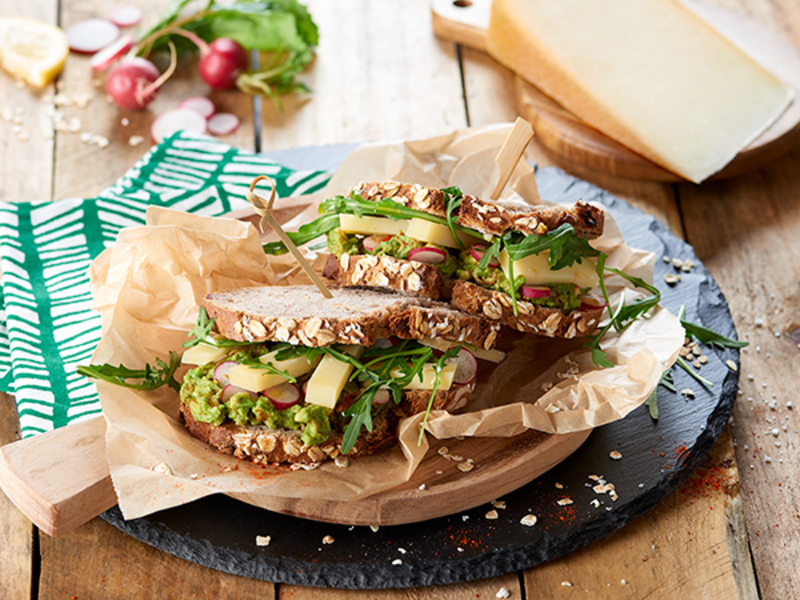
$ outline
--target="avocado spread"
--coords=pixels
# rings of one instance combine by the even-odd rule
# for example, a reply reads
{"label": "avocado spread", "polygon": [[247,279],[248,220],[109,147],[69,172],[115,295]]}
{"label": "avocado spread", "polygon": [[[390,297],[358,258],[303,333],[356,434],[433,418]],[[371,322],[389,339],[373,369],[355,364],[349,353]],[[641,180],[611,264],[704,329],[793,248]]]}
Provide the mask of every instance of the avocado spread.
{"label": "avocado spread", "polygon": [[234,394],[226,403],[221,401],[222,387],[213,379],[213,372],[217,363],[210,363],[188,371],[180,391],[181,401],[188,405],[193,416],[197,421],[219,425],[228,419],[241,426],[262,424],[273,429],[285,429],[302,430],[301,439],[307,445],[319,445],[327,440],[331,431],[330,420],[331,411],[323,406],[299,403],[279,411],[268,398],[261,396],[255,399],[245,392]]}

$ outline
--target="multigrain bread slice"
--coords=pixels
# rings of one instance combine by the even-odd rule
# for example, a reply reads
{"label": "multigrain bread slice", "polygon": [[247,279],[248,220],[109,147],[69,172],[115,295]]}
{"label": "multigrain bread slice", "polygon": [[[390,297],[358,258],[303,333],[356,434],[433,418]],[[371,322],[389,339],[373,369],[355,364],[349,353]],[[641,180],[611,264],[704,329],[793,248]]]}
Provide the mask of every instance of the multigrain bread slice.
{"label": "multigrain bread slice", "polygon": [[483,233],[500,236],[509,230],[518,231],[526,235],[542,235],[564,224],[571,224],[578,236],[591,239],[601,236],[604,228],[604,210],[579,200],[573,205],[533,205],[516,201],[487,201],[466,194],[462,200],[458,217],[458,224],[471,228]]}
{"label": "multigrain bread slice", "polygon": [[514,314],[511,298],[508,294],[484,288],[470,282],[458,281],[453,287],[451,304],[458,309],[478,315],[521,331],[545,336],[569,339],[591,335],[596,330],[602,315],[604,308],[588,308],[565,311],[560,309],[536,305],[517,297],[517,315]]}
{"label": "multigrain bread slice", "polygon": [[350,188],[349,194],[355,193],[368,201],[378,201],[385,198],[389,198],[409,208],[425,212],[442,217],[446,217],[446,207],[447,201],[444,191],[418,184],[403,183],[389,180],[384,182],[362,182]]}
{"label": "multigrain bread slice", "polygon": [[356,344],[370,346],[379,339],[394,336],[406,339],[439,338],[456,342],[462,342],[486,349],[492,348],[496,339],[499,325],[472,314],[459,311],[446,304],[426,299],[362,289],[331,287],[332,299],[325,299],[314,286],[266,286],[245,288],[209,294],[203,302],[209,316],[214,319],[218,332],[228,339],[245,342],[278,341],[311,347],[327,346],[333,344]]}
{"label": "multigrain bread slice", "polygon": [[322,274],[337,285],[348,287],[359,286],[397,291],[434,300],[447,299],[447,282],[435,265],[416,261],[411,261],[384,255],[380,256],[368,255],[349,255],[345,253],[339,259],[334,255],[329,255]]}

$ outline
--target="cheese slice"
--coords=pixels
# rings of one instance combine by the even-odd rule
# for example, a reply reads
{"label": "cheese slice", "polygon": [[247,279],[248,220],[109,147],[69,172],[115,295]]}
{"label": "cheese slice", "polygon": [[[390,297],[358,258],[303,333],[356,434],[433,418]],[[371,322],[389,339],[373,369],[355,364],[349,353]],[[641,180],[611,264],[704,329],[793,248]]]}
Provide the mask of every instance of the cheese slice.
{"label": "cheese slice", "polygon": [[[348,363],[343,362],[330,355],[326,354],[322,359],[309,380],[306,389],[305,402],[324,406],[333,410],[354,367]],[[366,347],[354,345],[343,347],[343,351],[357,358],[361,356]]]}
{"label": "cheese slice", "polygon": [[[456,241],[448,227],[440,224],[431,222],[420,218],[411,218],[406,233],[407,236],[417,240],[450,248],[460,249],[459,245]],[[466,248],[484,240],[457,231],[457,235]]]}
{"label": "cheese slice", "polygon": [[445,352],[450,349],[459,345],[463,346],[477,358],[495,363],[499,363],[506,358],[506,353],[495,349],[487,350],[466,344],[461,344],[439,338],[433,338],[425,340],[417,340],[420,344]]}
{"label": "cheese slice", "polygon": [[[600,283],[596,271],[596,262],[591,259],[584,258],[580,264],[575,263],[571,266],[556,270],[551,270],[548,263],[549,251],[544,251],[539,254],[533,254],[514,262],[513,268],[515,277],[522,275],[527,285],[541,285],[559,283],[571,283],[583,288],[594,288]],[[509,255],[505,249],[499,255],[500,266],[509,280]]]}
{"label": "cheese slice", "polygon": [[221,348],[202,343],[200,343],[186,350],[181,357],[182,364],[200,365],[204,365],[211,362],[217,361],[233,350],[231,347]]}
{"label": "cheese slice", "polygon": [[[259,392],[287,381],[283,376],[271,372],[265,369],[240,364],[232,367],[229,371],[230,383],[250,391]],[[301,356],[283,361],[275,361],[276,352],[271,352],[261,357],[260,361],[265,364],[270,363],[278,370],[287,372],[293,377],[298,377],[312,371],[320,361],[318,356],[309,363],[305,356]]]}
{"label": "cheese slice", "polygon": [[780,116],[792,99],[792,90],[676,0],[493,0],[487,43],[489,54],[544,91],[583,120],[615,140],[690,181],[699,182],[718,171]]}
{"label": "cheese slice", "polygon": [[389,218],[365,216],[361,217],[349,214],[340,214],[340,229],[348,233],[353,233],[375,235],[394,235],[404,232],[408,228],[409,220],[401,220],[395,221]]}
{"label": "cheese slice", "polygon": [[[432,390],[434,386],[436,373],[433,365],[429,363],[423,366],[421,373],[422,379],[417,376],[407,385],[402,389],[411,390]],[[438,390],[448,390],[452,387],[456,366],[455,362],[444,366],[441,373],[440,384]],[[393,370],[392,376],[400,376],[400,372],[395,373]]]}

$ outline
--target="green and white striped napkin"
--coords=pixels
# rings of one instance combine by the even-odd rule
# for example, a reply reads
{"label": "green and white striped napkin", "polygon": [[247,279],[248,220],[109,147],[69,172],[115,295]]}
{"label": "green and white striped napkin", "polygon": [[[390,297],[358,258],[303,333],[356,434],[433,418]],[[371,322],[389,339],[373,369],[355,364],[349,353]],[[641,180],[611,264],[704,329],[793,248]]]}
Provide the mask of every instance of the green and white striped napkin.
{"label": "green and white striped napkin", "polygon": [[244,196],[253,177],[265,173],[275,180],[279,197],[310,193],[323,187],[331,175],[323,171],[293,171],[255,153],[238,150],[212,139],[179,133],[153,148],[121,180],[95,198],[40,202],[0,203],[0,390],[15,394],[23,438],[93,416],[101,411],[95,385],[75,372],[76,364],[87,364],[100,337],[100,317],[89,308],[91,298],[87,270],[92,260],[115,240],[121,228],[143,225],[146,208],[152,204],[214,217],[247,206]]}

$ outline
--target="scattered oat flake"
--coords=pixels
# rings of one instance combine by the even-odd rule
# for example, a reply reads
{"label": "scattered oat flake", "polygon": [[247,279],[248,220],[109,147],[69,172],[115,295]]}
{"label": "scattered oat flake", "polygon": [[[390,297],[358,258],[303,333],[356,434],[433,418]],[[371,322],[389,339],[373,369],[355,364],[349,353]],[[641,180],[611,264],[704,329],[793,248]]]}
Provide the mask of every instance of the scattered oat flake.
{"label": "scattered oat flake", "polygon": [[678,283],[681,279],[681,276],[677,276],[672,274],[666,274],[664,277],[665,282],[670,285],[674,285]]}
{"label": "scattered oat flake", "polygon": [[494,500],[490,503],[494,508],[501,509],[505,509],[506,507],[506,502],[502,500]]}
{"label": "scattered oat flake", "polygon": [[538,519],[536,515],[530,514],[526,514],[520,521],[521,524],[527,527],[531,527],[531,526],[535,525]]}
{"label": "scattered oat flake", "polygon": [[403,548],[398,548],[398,552],[399,552],[404,555],[407,553],[407,550]]}
{"label": "scattered oat flake", "polygon": [[467,473],[465,472],[469,472],[474,469],[474,464],[472,463],[465,462],[458,464],[457,468],[461,471]]}
{"label": "scattered oat flake", "polygon": [[562,586],[567,587],[572,587],[573,584],[571,582],[567,581],[562,581],[561,584]]}
{"label": "scattered oat flake", "polygon": [[556,482],[554,485],[555,488],[558,489],[563,489],[564,487],[562,483]]}
{"label": "scattered oat flake", "polygon": [[141,145],[145,140],[144,136],[139,135],[135,135],[130,137],[128,141],[129,145],[129,146],[134,147]]}
{"label": "scattered oat flake", "polygon": [[511,594],[510,593],[505,587],[501,587],[496,594],[496,598],[505,599],[509,598]]}
{"label": "scattered oat flake", "polygon": [[402,559],[398,559],[400,558],[393,560],[391,564],[394,565],[402,565],[403,563]]}
{"label": "scattered oat flake", "polygon": [[601,505],[600,504],[599,500],[595,498],[589,503],[596,508],[597,508]]}
{"label": "scattered oat flake", "polygon": [[498,510],[490,510],[485,514],[485,518],[489,520],[494,520],[498,519],[499,515],[497,511]]}
{"label": "scattered oat flake", "polygon": [[558,500],[557,503],[560,506],[565,506],[573,504],[573,500],[569,497],[565,497]]}
{"label": "scattered oat flake", "polygon": [[450,454],[449,459],[455,462],[462,462],[464,459],[465,458],[459,455],[451,455]]}
{"label": "scattered oat flake", "polygon": [[424,491],[426,488],[426,484],[422,483],[418,488],[420,491]]}
{"label": "scattered oat flake", "polygon": [[688,388],[683,388],[680,393],[685,397],[690,397],[694,398],[695,397],[695,393],[692,389]]}
{"label": "scattered oat flake", "polygon": [[172,475],[172,472],[170,468],[167,464],[162,462],[154,466],[152,469],[154,472],[166,475]]}
{"label": "scattered oat flake", "polygon": [[190,479],[195,480],[199,477],[199,474],[197,473],[193,473],[189,475]]}
{"label": "scattered oat flake", "polygon": [[379,526],[375,525],[371,525],[370,527],[371,531],[376,532],[379,530]]}
{"label": "scattered oat flake", "polygon": [[271,536],[263,536],[257,535],[256,538],[256,546],[261,547],[265,547],[269,545],[271,541]]}
{"label": "scattered oat flake", "polygon": [[450,452],[449,451],[448,447],[444,446],[441,446],[437,451],[437,453],[443,456],[448,454]]}
{"label": "scattered oat flake", "polygon": [[729,360],[726,360],[726,364],[730,370],[736,372],[738,371],[738,367],[736,363],[731,359],[727,359]]}
{"label": "scattered oat flake", "polygon": [[617,450],[613,450],[609,453],[609,457],[614,460],[619,460],[622,458],[622,454]]}
{"label": "scattered oat flake", "polygon": [[612,489],[612,490],[609,491],[609,497],[614,501],[616,501],[618,498],[619,497],[616,491]]}
{"label": "scattered oat flake", "polygon": [[334,543],[334,539],[331,535],[326,535],[322,540],[323,545],[324,544],[329,545]]}

